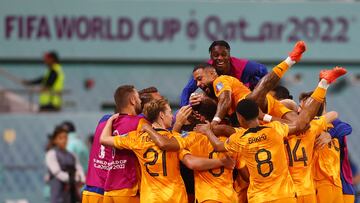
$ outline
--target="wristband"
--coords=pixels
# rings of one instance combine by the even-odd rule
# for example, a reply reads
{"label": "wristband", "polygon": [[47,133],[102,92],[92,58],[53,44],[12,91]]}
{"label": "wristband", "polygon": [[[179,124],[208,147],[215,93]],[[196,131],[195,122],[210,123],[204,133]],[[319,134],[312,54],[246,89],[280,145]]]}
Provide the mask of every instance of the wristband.
{"label": "wristband", "polygon": [[272,116],[268,114],[265,114],[263,118],[263,121],[267,122],[271,122],[272,118]]}
{"label": "wristband", "polygon": [[213,119],[213,121],[216,121],[220,123],[221,122],[221,118],[217,116],[216,115]]}

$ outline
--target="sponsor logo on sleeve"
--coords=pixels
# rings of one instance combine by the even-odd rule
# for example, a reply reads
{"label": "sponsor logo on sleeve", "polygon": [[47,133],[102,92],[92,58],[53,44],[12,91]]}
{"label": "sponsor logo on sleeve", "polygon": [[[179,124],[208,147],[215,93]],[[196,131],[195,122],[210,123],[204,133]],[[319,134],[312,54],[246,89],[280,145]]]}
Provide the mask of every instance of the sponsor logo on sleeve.
{"label": "sponsor logo on sleeve", "polygon": [[224,86],[222,82],[220,82],[216,84],[216,89],[218,92],[223,89]]}

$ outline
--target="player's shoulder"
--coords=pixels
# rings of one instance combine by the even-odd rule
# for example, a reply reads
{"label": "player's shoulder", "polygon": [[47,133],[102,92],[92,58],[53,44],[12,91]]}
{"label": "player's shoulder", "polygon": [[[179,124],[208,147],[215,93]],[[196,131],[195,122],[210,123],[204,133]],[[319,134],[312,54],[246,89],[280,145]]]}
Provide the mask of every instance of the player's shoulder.
{"label": "player's shoulder", "polygon": [[102,116],[102,118],[98,121],[98,125],[99,124],[103,122],[106,122],[111,116],[111,114],[106,114]]}
{"label": "player's shoulder", "polygon": [[284,128],[288,126],[288,125],[282,122],[278,121],[274,121],[267,123],[261,126],[263,126],[273,128]]}
{"label": "player's shoulder", "polygon": [[215,81],[220,82],[231,82],[235,80],[238,80],[234,77],[229,75],[221,75],[217,77]]}

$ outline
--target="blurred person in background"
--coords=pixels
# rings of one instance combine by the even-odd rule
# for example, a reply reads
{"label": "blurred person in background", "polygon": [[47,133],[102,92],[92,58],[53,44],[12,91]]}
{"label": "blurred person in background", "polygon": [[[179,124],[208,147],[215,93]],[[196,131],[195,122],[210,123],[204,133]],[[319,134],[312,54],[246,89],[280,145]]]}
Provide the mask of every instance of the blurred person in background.
{"label": "blurred person in background", "polygon": [[360,174],[357,166],[351,158],[349,158],[352,172],[353,176],[353,185],[355,189],[355,203],[359,203],[360,202],[359,191],[358,184],[359,186],[360,180]]}
{"label": "blurred person in background", "polygon": [[[222,40],[214,41],[209,48],[210,58],[208,61],[208,63],[214,66],[219,76],[220,75],[229,75],[235,77],[251,90],[255,88],[260,79],[268,73],[267,69],[265,65],[246,59],[242,59],[230,56],[230,45],[226,41]],[[191,94],[196,91],[197,87],[196,82],[192,76],[189,81],[182,91],[181,98],[180,106],[183,106],[189,104],[189,99]],[[192,98],[193,102],[192,103],[201,101],[203,95],[200,94]]]}
{"label": "blurred person in background", "polygon": [[68,140],[66,148],[68,151],[76,155],[76,156],[79,160],[82,167],[85,170],[85,174],[88,167],[89,151],[89,150],[87,146],[83,140],[77,135],[75,125],[70,121],[65,121],[59,126],[61,126],[68,131]]}
{"label": "blurred person in background", "polygon": [[45,161],[47,169],[49,173],[49,178],[48,182],[50,186],[50,203],[74,203],[79,202],[80,198],[78,191],[78,186],[84,182],[85,182],[85,178],[84,173],[79,161],[73,154],[66,150],[67,143],[68,139],[68,131],[61,126],[57,126],[49,140],[48,150],[45,156]]}
{"label": "blurred person in background", "polygon": [[31,80],[24,80],[21,82],[25,85],[41,85],[39,100],[39,105],[40,111],[61,111],[62,102],[61,95],[63,90],[64,84],[64,80],[65,76],[60,63],[59,58],[57,53],[53,51],[44,54],[43,60],[48,69],[46,73],[38,78]]}

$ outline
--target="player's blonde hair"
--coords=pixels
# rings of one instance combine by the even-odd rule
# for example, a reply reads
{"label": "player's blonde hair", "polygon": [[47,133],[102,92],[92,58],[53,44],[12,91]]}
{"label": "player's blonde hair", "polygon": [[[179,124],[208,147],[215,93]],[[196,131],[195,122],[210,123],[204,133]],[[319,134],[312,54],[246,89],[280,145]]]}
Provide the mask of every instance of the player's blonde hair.
{"label": "player's blonde hair", "polygon": [[143,109],[143,112],[147,120],[151,122],[152,124],[157,119],[160,113],[160,112],[164,112],[166,110],[166,106],[170,104],[168,102],[166,99],[156,99],[158,100],[153,100],[146,104],[145,105]]}

